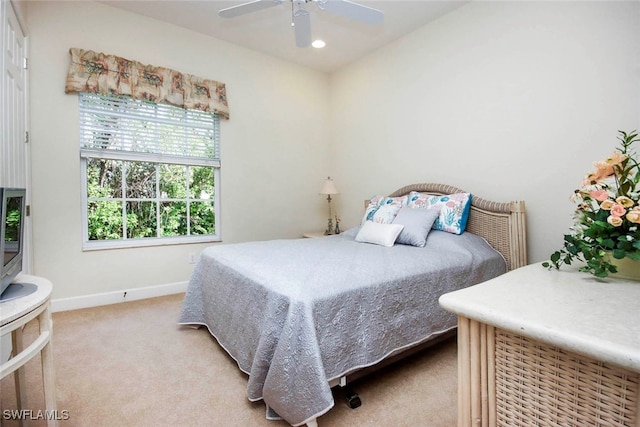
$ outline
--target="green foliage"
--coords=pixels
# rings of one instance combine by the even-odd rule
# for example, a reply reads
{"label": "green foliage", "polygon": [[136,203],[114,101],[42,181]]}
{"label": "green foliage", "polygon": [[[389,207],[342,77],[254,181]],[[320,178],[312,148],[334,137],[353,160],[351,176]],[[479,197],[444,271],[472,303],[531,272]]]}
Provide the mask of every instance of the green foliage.
{"label": "green foliage", "polygon": [[620,149],[603,162],[596,163],[597,170],[586,177],[581,188],[576,190],[573,197],[578,204],[575,214],[575,222],[571,233],[564,236],[564,243],[561,249],[551,254],[550,260],[542,263],[543,267],[559,269],[563,265],[570,265],[575,259],[585,263],[578,269],[601,278],[617,272],[616,266],[611,263],[611,257],[618,259],[628,258],[640,261],[640,211],[638,185],[640,178],[640,167],[631,149],[631,145],[639,140],[638,135],[635,131],[630,133],[619,131]]}
{"label": "green foliage", "polygon": [[20,228],[21,214],[20,207],[15,207],[7,206],[7,210],[5,239],[7,241],[19,241]]}
{"label": "green foliage", "polygon": [[88,227],[90,240],[106,240],[121,239],[123,235],[123,224],[121,203],[114,201],[98,201],[89,203],[88,208]]}
{"label": "green foliage", "polygon": [[[88,224],[89,240],[130,239],[215,234],[214,195],[214,168],[211,167],[97,159],[90,159],[87,164]],[[122,188],[125,188],[125,198],[122,197]]]}

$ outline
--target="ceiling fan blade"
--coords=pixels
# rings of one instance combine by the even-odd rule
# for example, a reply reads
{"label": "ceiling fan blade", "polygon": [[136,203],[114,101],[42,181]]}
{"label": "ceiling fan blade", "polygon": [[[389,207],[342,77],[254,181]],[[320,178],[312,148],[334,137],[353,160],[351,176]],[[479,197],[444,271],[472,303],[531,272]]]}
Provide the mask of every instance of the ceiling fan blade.
{"label": "ceiling fan blade", "polygon": [[224,18],[231,18],[250,13],[266,9],[280,4],[285,0],[255,0],[249,2],[223,9],[219,10],[218,15]]}
{"label": "ceiling fan blade", "polygon": [[310,16],[308,11],[304,9],[298,9],[293,16],[293,22],[295,34],[296,42],[297,47],[308,47],[311,43],[311,35]]}
{"label": "ceiling fan blade", "polygon": [[319,8],[348,18],[370,24],[381,24],[384,20],[384,14],[380,11],[376,9],[346,0],[315,0]]}

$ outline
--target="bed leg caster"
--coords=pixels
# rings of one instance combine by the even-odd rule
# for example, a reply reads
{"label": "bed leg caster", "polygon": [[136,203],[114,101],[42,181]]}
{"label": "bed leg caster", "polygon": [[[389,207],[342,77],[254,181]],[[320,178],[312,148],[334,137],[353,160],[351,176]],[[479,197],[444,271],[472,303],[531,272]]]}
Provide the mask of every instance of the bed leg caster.
{"label": "bed leg caster", "polygon": [[355,392],[350,388],[346,388],[345,390],[345,394],[347,402],[347,403],[352,410],[361,406],[361,400],[358,394]]}

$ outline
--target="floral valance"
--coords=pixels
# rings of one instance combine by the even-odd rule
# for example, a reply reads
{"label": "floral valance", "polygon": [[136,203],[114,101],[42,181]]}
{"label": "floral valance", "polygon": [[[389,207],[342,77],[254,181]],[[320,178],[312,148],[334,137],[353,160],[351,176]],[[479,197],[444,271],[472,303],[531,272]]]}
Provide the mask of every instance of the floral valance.
{"label": "floral valance", "polygon": [[67,77],[65,88],[65,93],[84,92],[107,94],[128,95],[135,99],[143,99],[190,109],[212,112],[228,120],[229,114],[225,84],[212,80],[205,79],[166,68],[147,65],[120,57],[76,48],[70,48],[71,62]]}

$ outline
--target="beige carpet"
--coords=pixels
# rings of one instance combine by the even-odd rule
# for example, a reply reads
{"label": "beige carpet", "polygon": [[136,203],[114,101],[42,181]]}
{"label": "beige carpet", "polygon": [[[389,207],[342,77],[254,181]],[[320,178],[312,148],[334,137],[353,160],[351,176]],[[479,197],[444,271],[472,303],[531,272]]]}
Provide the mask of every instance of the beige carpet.
{"label": "beige carpet", "polygon": [[[54,314],[53,354],[56,377],[58,411],[68,411],[70,420],[60,422],[61,427],[82,426],[94,427],[155,426],[287,426],[283,421],[266,421],[264,403],[250,403],[246,397],[246,377],[205,329],[191,329],[177,325],[183,294]],[[348,407],[340,390],[334,392],[336,406],[319,420],[319,427],[342,426],[456,426],[457,379],[455,338],[450,340],[352,383],[362,400],[362,406],[354,410]],[[44,409],[42,393],[40,359],[36,357],[26,365],[28,408],[35,411]],[[13,374],[0,381],[2,415],[8,409],[16,409]],[[36,331],[36,322],[31,322],[25,330],[25,346]],[[2,419],[2,427],[18,426],[16,421]],[[44,421],[36,420],[29,424],[35,426],[47,425]]]}

